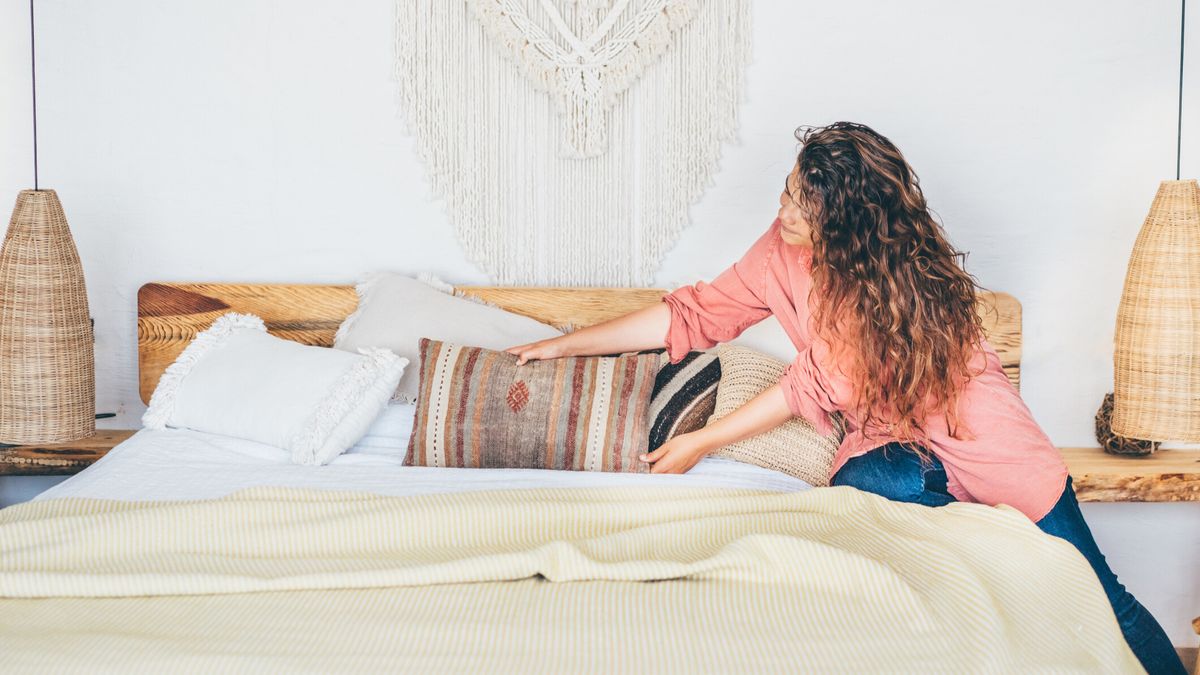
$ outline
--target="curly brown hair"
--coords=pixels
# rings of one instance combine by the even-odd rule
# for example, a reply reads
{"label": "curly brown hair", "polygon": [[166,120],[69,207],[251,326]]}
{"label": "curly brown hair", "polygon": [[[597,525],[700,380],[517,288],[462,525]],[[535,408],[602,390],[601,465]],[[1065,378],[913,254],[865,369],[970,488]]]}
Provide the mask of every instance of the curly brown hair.
{"label": "curly brown hair", "polygon": [[798,155],[798,191],[792,194],[811,225],[813,244],[814,329],[829,342],[837,358],[850,351],[853,371],[846,373],[854,385],[855,400],[850,404],[865,428],[889,432],[902,439],[923,444],[929,439],[922,422],[932,412],[945,412],[950,436],[971,439],[971,432],[959,424],[958,405],[960,389],[975,373],[970,372],[971,360],[984,337],[982,321],[976,310],[976,280],[961,267],[967,255],[952,246],[930,211],[914,171],[891,141],[862,124],[840,122],[824,127],[802,127],[795,133],[802,146]]}

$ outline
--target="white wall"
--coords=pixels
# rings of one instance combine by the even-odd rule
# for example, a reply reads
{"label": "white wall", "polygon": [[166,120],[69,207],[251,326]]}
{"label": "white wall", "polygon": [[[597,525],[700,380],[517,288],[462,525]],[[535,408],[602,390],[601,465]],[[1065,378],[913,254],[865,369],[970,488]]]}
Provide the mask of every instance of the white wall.
{"label": "white wall", "polygon": [[[919,172],[928,197],[983,286],[1015,294],[1024,304],[1023,396],[1052,439],[1060,445],[1093,445],[1092,416],[1112,382],[1112,331],[1128,253],[1160,180],[1174,176],[1179,3],[1175,0],[964,3],[951,0],[808,2],[757,0],[755,46],[738,143],[727,148],[713,186],[691,212],[692,225],[664,262],[660,285],[712,277],[769,224],[782,178],[794,158],[793,127],[845,119],[867,122],[896,141]],[[391,72],[392,0],[345,3],[269,0],[191,2],[38,0],[40,158],[42,183],[60,193],[84,260],[97,327],[98,409],[119,412],[118,426],[134,425],[141,411],[136,388],[135,292],[149,280],[345,282],[373,269],[429,270],[454,282],[486,282],[457,247],[440,203],[434,202],[396,108]],[[1087,506],[1087,516],[1119,574],[1182,645],[1195,642],[1185,621],[1200,613],[1200,504]],[[30,187],[27,5],[7,0],[0,7],[0,196]],[[1200,175],[1200,41],[1192,40],[1184,174]],[[0,499],[11,501],[40,488],[26,481],[0,482]]]}

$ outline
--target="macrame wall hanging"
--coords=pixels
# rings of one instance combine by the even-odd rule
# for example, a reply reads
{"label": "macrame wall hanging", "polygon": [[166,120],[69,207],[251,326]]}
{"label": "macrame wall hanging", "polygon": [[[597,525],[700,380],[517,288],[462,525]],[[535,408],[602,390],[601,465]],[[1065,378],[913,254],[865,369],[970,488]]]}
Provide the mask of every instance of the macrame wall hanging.
{"label": "macrame wall hanging", "polygon": [[689,207],[709,184],[723,142],[735,134],[743,71],[750,54],[749,0],[397,0],[397,77],[401,100],[437,196],[446,200],[449,217],[469,258],[500,284],[634,286],[651,284],[654,272],[684,227]]}

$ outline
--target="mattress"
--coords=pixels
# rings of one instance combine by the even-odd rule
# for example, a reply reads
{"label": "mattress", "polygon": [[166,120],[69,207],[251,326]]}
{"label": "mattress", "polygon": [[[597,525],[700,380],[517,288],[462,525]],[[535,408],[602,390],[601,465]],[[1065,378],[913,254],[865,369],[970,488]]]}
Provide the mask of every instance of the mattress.
{"label": "mattress", "polygon": [[581,488],[639,486],[719,487],[793,492],[811,488],[807,482],[776,471],[722,458],[706,458],[685,475],[634,474],[518,469],[468,469],[403,466],[403,460],[411,424],[411,406],[392,406],[389,424],[379,423],[355,446],[326,466],[304,466],[291,463],[287,452],[279,448],[241,439],[183,429],[141,430],[84,471],[38,495],[35,500],[65,497],[78,497],[136,501],[196,500],[222,497],[241,489],[261,486],[363,491],[383,495],[396,496],[527,488]]}

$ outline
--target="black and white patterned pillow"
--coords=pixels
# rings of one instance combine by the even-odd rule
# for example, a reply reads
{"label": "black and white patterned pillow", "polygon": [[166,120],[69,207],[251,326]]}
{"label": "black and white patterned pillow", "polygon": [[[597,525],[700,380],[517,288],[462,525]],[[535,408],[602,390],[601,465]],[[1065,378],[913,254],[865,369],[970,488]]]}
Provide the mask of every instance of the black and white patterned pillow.
{"label": "black and white patterned pillow", "polygon": [[653,451],[675,436],[703,428],[715,409],[717,386],[721,376],[720,362],[715,351],[691,351],[677,364],[664,363],[657,375],[649,410],[649,417],[653,420],[648,447]]}

